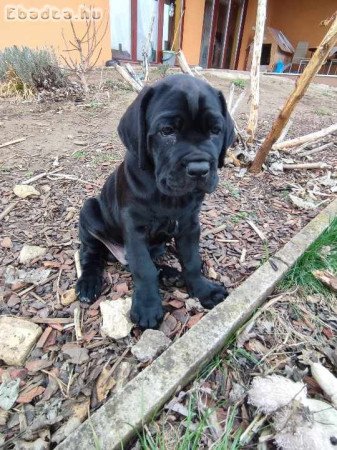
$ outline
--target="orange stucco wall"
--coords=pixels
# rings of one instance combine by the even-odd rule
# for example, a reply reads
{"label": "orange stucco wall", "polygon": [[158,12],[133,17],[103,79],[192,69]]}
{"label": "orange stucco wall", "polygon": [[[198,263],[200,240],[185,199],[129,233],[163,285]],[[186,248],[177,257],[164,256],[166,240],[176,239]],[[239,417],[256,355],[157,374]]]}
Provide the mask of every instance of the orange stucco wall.
{"label": "orange stucco wall", "polygon": [[[5,2],[1,0],[0,5],[0,49],[11,46],[16,45],[20,46],[24,45],[33,48],[52,47],[58,55],[64,54],[65,46],[62,36],[63,30],[66,40],[72,36],[68,10],[71,9],[77,16],[81,4],[85,4],[84,0],[53,0],[49,2],[45,2],[40,0],[23,0],[19,2]],[[105,28],[106,23],[109,18],[109,0],[91,0],[87,4],[97,8],[97,13],[102,15],[96,22],[103,21],[101,29]],[[109,26],[100,46],[102,47],[102,52],[98,63],[102,63],[111,58],[110,41],[110,31]],[[75,28],[82,36],[85,30],[85,20],[83,15],[83,20],[74,21]],[[22,6],[20,17],[18,10],[12,10],[4,5],[9,5],[13,4]],[[48,9],[44,9],[44,5],[53,5]],[[38,8],[39,12],[32,11],[32,8]]]}
{"label": "orange stucco wall", "polygon": [[185,10],[184,17],[183,36],[182,49],[184,53],[189,64],[195,65],[199,64],[200,53],[203,23],[204,16],[205,0],[185,0]]}
{"label": "orange stucco wall", "polygon": [[[319,25],[321,21],[331,16],[336,9],[336,0],[269,0],[268,5],[266,25],[281,30],[286,36],[295,48],[299,41],[307,41],[310,47],[314,47],[318,45],[328,29]],[[242,41],[239,59],[238,69],[241,70],[245,69],[245,63],[247,52],[247,48],[251,42],[254,34],[253,28],[255,25],[257,4],[257,0],[249,0]]]}

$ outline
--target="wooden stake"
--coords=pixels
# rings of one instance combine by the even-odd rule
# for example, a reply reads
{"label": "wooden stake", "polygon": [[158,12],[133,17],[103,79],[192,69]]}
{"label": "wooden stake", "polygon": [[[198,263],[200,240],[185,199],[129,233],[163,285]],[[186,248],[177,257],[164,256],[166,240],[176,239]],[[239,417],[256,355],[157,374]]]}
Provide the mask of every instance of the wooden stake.
{"label": "wooden stake", "polygon": [[278,116],[270,132],[257,153],[254,161],[250,169],[251,173],[259,173],[265,160],[273,145],[274,145],[288,121],[292,112],[297,104],[303,96],[312,80],[323,64],[337,41],[337,14],[333,20],[330,28],[307,65],[303,72],[299,77],[296,83],[295,87]]}
{"label": "wooden stake", "polygon": [[176,56],[180,67],[183,72],[188,74],[194,77],[194,75],[190,67],[189,66],[185,56],[181,49],[179,51]]}
{"label": "wooden stake", "polygon": [[142,88],[139,84],[128,72],[125,68],[120,65],[116,63],[113,66],[116,70],[131,86],[136,92],[140,92],[142,89]]}
{"label": "wooden stake", "polygon": [[253,46],[253,52],[251,70],[250,92],[251,100],[247,131],[249,136],[248,142],[252,142],[254,138],[257,126],[258,119],[259,97],[260,69],[261,54],[263,41],[266,16],[267,0],[258,0],[255,34]]}

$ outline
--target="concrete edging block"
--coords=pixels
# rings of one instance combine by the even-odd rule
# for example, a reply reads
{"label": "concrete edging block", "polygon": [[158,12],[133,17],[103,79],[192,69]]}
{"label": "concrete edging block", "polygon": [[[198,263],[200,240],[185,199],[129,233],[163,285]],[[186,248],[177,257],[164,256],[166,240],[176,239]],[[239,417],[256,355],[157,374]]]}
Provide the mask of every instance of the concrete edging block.
{"label": "concrete edging block", "polygon": [[290,268],[299,258],[309,246],[326,229],[337,214],[337,198],[328,206],[285,245],[281,250],[271,257],[273,264],[267,261],[237,288],[233,291],[225,301],[212,310],[190,330],[176,341],[160,356],[103,405],[60,444],[55,448],[59,450],[96,449],[94,437],[95,433],[103,450],[122,449],[125,444],[147,420],[157,413],[163,405],[177,390],[187,384],[208,361],[221,349],[232,334],[263,302]]}

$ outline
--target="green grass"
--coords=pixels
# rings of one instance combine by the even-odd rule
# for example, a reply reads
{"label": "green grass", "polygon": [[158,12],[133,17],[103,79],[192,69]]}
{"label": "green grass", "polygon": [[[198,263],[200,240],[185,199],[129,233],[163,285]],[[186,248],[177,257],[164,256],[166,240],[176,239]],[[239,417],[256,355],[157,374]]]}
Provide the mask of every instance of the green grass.
{"label": "green grass", "polygon": [[331,294],[331,290],[325,286],[312,275],[312,271],[317,270],[328,270],[337,275],[337,217],[332,222],[327,230],[316,240],[302,256],[295,265],[289,272],[280,286],[281,289],[288,289],[294,286],[301,286],[305,293],[311,294],[316,293]]}
{"label": "green grass", "polygon": [[76,151],[71,155],[75,158],[78,159],[86,158],[85,157],[87,156],[87,152],[83,150],[78,150]]}
{"label": "green grass", "polygon": [[246,85],[246,81],[242,79],[237,79],[233,81],[233,84],[237,87],[241,89],[244,89]]}

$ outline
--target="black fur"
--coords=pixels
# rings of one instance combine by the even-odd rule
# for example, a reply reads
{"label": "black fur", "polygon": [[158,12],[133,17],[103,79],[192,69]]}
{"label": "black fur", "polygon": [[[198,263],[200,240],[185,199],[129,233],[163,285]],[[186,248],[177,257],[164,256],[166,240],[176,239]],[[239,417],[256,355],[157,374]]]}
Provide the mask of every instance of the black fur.
{"label": "black fur", "polygon": [[168,240],[174,238],[186,285],[190,295],[198,297],[205,308],[211,308],[223,300],[227,294],[226,289],[221,285],[211,282],[202,275],[202,263],[199,253],[199,239],[200,235],[199,212],[205,194],[213,192],[218,184],[217,168],[223,166],[226,149],[232,144],[234,137],[233,123],[228,113],[223,95],[201,80],[185,75],[173,75],[145,88],[127,110],[121,120],[118,129],[120,137],[127,149],[125,160],[108,178],[99,197],[86,200],[80,214],[80,230],[82,275],[77,284],[77,291],[81,302],[92,302],[100,295],[102,284],[102,275],[109,252],[102,241],[125,246],[128,264],[134,280],[134,290],[131,317],[134,322],[144,328],[155,328],[164,316],[158,285],[158,272],[151,258],[160,251]]}

